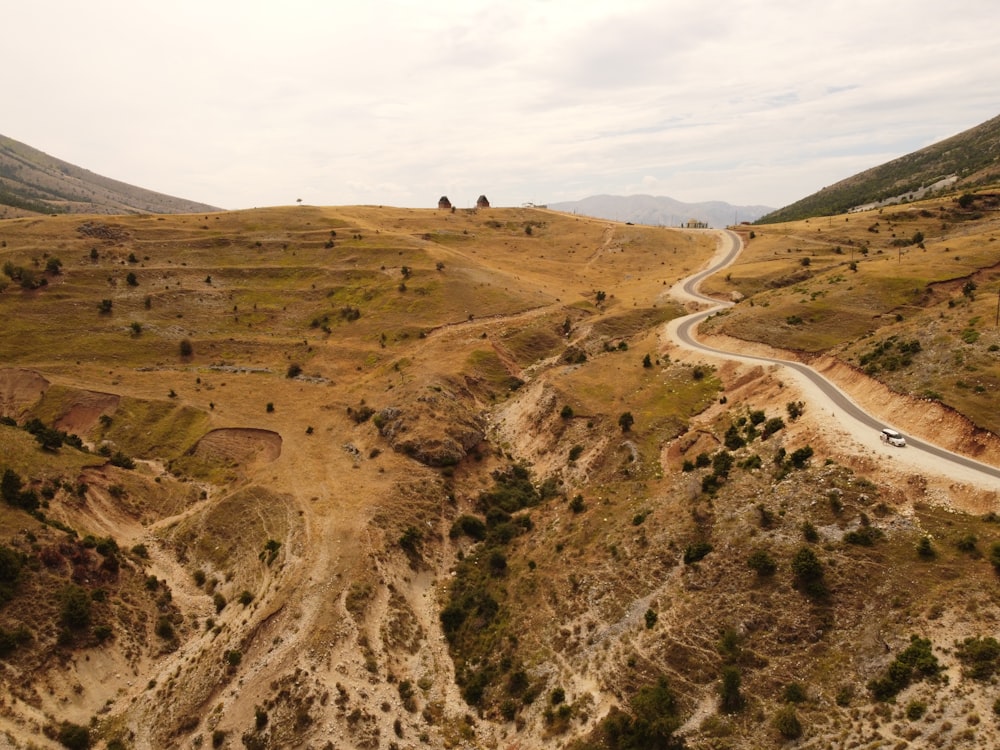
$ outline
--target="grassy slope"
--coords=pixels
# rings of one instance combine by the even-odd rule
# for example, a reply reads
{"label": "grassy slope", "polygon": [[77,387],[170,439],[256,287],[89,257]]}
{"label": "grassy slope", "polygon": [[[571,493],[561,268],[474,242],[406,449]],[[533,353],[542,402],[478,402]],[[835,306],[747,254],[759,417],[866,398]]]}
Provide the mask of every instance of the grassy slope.
{"label": "grassy slope", "polygon": [[[32,268],[56,254],[64,270],[34,292],[10,284],[0,295],[3,363],[40,370],[54,383],[34,412],[51,420],[65,413],[80,388],[122,396],[107,425],[95,421],[86,436],[197,474],[158,474],[155,463],[132,472],[87,469],[93,453],[44,454],[22,431],[0,426],[7,463],[42,487],[44,478],[90,479],[85,503],[61,488],[46,511],[80,530],[148,544],[154,561],[129,556],[131,589],[114,593],[100,617],[122,633],[137,619],[144,627],[129,645],[136,688],[109,697],[84,676],[70,719],[84,725],[111,700],[94,730],[105,739],[127,738],[128,730],[161,747],[189,734],[207,745],[214,731],[287,745],[310,740],[316,727],[333,727],[345,747],[400,733],[435,747],[491,741],[520,730],[527,747],[588,735],[613,702],[623,705],[643,686],[666,674],[685,717],[695,716],[691,747],[766,745],[779,741],[771,724],[788,681],[803,682],[808,700],[796,708],[810,737],[866,742],[875,733],[897,742],[914,729],[897,707],[872,702],[865,687],[913,632],[929,636],[952,670],[954,690],[924,682],[904,697],[925,699],[933,716],[919,731],[954,738],[976,711],[988,724],[989,691],[961,676],[946,648],[956,636],[986,633],[1000,609],[989,591],[990,563],[955,546],[972,533],[981,554],[1000,538],[996,525],[966,514],[939,512],[915,480],[904,489],[884,480],[878,466],[821,451],[799,471],[774,462],[779,448],[791,453],[822,436],[807,419],[791,424],[780,386],[671,361],[659,350],[658,327],[681,310],[661,297],[666,288],[708,261],[712,238],[521,209],[452,213],[371,207],[293,208],[213,215],[107,219],[112,230],[82,235],[80,218],[58,217],[0,223],[0,261]],[[879,315],[890,324],[931,278],[964,315],[961,264],[988,258],[975,234],[932,239],[935,214],[867,232],[873,217],[798,235],[764,228],[743,261],[715,289],[761,295],[716,322],[735,334],[798,335],[793,346],[848,351]],[[451,658],[492,667],[477,720],[455,696],[437,619],[459,551],[473,562],[489,548],[447,535],[458,513],[481,514],[476,497],[510,461],[526,461],[556,494],[529,510],[533,524],[502,548],[507,572],[492,576],[484,563],[471,584],[490,590],[501,610]],[[363,406],[401,410],[408,433],[439,437],[470,412],[488,417],[487,439],[457,465],[435,470],[395,452],[371,420],[355,424],[345,411]],[[252,427],[281,435],[280,458],[216,468],[199,466],[190,448],[209,428]],[[789,421],[788,429],[733,451],[736,464],[714,492],[702,489],[712,467],[683,471],[682,463],[720,451],[724,432],[755,408]],[[794,587],[790,566],[807,520],[815,526],[831,598],[814,602]],[[902,284],[888,266],[901,264],[875,241],[856,273],[846,269],[852,243],[909,235],[925,232],[927,252]],[[727,661],[739,667],[748,708],[733,716],[717,712],[718,678]],[[142,586],[150,569],[173,591],[175,644],[154,634],[165,591]],[[24,536],[25,514],[3,506],[0,542],[37,553]],[[40,706],[37,727],[55,724],[60,704],[40,687],[23,695]],[[767,548],[779,566],[774,578],[759,579],[745,566],[748,553]],[[16,658],[21,666],[56,643],[57,629],[35,625],[40,637]],[[843,541],[865,521],[886,534],[871,548]],[[703,540],[714,548],[697,566],[681,563],[685,548]],[[913,547],[923,534],[932,534],[937,558],[918,559]],[[401,704],[403,680],[416,687],[414,711]],[[512,693],[511,674],[524,669],[530,689]],[[765,292],[772,281],[805,271],[791,286]],[[13,626],[18,611],[0,608],[0,626]],[[76,645],[95,660],[109,652],[81,642]],[[617,421],[626,410],[636,418],[627,435]],[[282,543],[272,564],[264,554],[271,539]],[[963,690],[972,708],[947,708]],[[411,550],[399,546],[409,529],[419,532]],[[112,485],[125,489],[126,502],[112,502]],[[996,736],[985,726],[972,731],[986,743]],[[31,592],[57,586],[31,577]],[[244,589],[255,597],[246,607],[235,603]],[[550,697],[557,688],[565,692],[564,710]],[[109,315],[96,308],[105,297],[114,300]],[[267,726],[257,724],[256,708],[268,710]],[[54,603],[32,615],[52,620]],[[285,377],[294,362],[306,378]],[[243,662],[219,665],[236,650]],[[229,603],[218,613],[215,592]]]}
{"label": "grassy slope", "polygon": [[[1000,265],[1000,215],[996,198],[987,193],[966,211],[950,199],[939,199],[900,208],[759,227],[741,259],[724,274],[712,279],[705,288],[720,293],[740,292],[746,299],[710,325],[712,330],[782,348],[811,353],[831,353],[868,370],[900,392],[936,398],[964,414],[985,429],[1000,433],[1000,420],[993,406],[1000,384],[1000,371],[994,349],[1000,342],[995,322],[997,290],[996,268]],[[919,341],[922,351],[912,358],[912,365],[895,367],[886,357],[881,363],[862,363],[863,356],[891,337],[898,342]],[[918,232],[924,236],[922,245],[895,246],[895,241],[912,239]],[[969,283],[975,288],[963,293]]]}

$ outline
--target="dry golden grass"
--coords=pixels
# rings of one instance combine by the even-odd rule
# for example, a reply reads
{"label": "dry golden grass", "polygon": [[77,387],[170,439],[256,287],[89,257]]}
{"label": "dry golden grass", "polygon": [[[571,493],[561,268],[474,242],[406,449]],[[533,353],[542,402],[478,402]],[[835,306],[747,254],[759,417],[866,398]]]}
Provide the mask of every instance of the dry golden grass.
{"label": "dry golden grass", "polygon": [[[396,735],[437,748],[459,741],[499,746],[512,729],[490,702],[474,722],[457,689],[440,618],[459,553],[474,560],[478,546],[449,536],[452,523],[493,483],[492,471],[522,460],[558,494],[526,510],[532,519],[505,549],[507,572],[486,580],[504,612],[481,630],[528,675],[539,699],[515,705],[525,748],[585,735],[610,706],[665,673],[688,713],[706,712],[691,742],[712,743],[712,732],[762,747],[784,682],[799,677],[817,697],[800,711],[811,727],[860,739],[863,724],[831,701],[843,681],[856,689],[855,707],[869,707],[863,681],[883,666],[886,651],[875,631],[896,643],[914,626],[942,645],[955,628],[948,597],[973,595],[954,580],[987,584],[989,564],[957,551],[950,539],[974,533],[983,552],[1000,536],[982,519],[907,506],[911,495],[927,500],[919,484],[875,485],[881,467],[858,458],[855,472],[821,449],[822,430],[807,417],[777,436],[736,452],[740,461],[761,455],[760,468],[737,466],[715,495],[701,490],[706,469],[682,472],[682,460],[717,450],[730,423],[756,408],[783,415],[785,392],[759,372],[732,384],[733,371],[671,361],[659,350],[661,325],[683,311],[664,292],[714,254],[715,237],[523,209],[446,212],[370,207],[299,207],[180,217],[47,218],[0,223],[0,261],[44,269],[49,254],[63,260],[63,272],[38,291],[0,291],[3,364],[40,370],[52,384],[27,413],[76,425],[86,439],[150,460],[132,471],[102,466],[103,458],[66,448],[46,455],[24,431],[0,425],[1,461],[42,486],[51,476],[89,484],[82,500],[60,489],[45,512],[85,534],[116,533],[123,546],[143,543],[150,557],[129,556],[133,589],[112,593],[103,611],[134,625],[125,679],[102,693],[105,661],[119,646],[87,650],[77,690],[54,687],[31,698],[49,718],[74,705],[72,717],[107,741],[133,734],[148,745],[210,744],[215,731],[288,745],[333,737],[338,746],[371,746]],[[714,288],[758,295],[715,323],[807,349],[836,347],[850,360],[876,339],[848,340],[845,331],[869,332],[873,315],[903,337],[914,289],[932,278],[931,299],[956,299],[932,331],[945,342],[987,316],[985,296],[969,299],[949,286],[954,264],[983,261],[976,239],[949,235],[949,252],[936,246],[924,217],[904,226],[927,234],[926,269],[907,247],[900,261],[875,247],[852,273],[846,239],[876,237],[859,216],[840,229],[762,228],[745,258]],[[792,587],[788,564],[806,519],[818,526],[834,604],[814,606]],[[714,722],[722,629],[743,633],[745,690],[754,702],[745,714]],[[469,437],[475,438],[456,465],[427,466],[394,447]],[[750,550],[768,544],[782,567],[775,581],[758,581],[745,565]],[[772,456],[814,442],[813,466],[780,477]],[[846,545],[841,534],[860,525],[862,512],[888,536],[872,549]],[[0,537],[30,552],[21,512],[2,507]],[[939,564],[929,573],[910,552],[922,532],[935,534]],[[554,688],[564,687],[572,715],[551,723],[544,715]],[[680,562],[687,544],[709,539],[715,550],[696,566]],[[168,605],[176,608],[174,644],[152,632]],[[995,615],[996,604],[976,595],[977,623]],[[402,682],[415,686],[416,712],[401,704]],[[36,674],[65,686],[55,659]],[[57,640],[54,628],[37,641],[37,655]],[[962,363],[988,369],[975,346]],[[773,512],[773,527],[762,528],[760,505]],[[624,411],[636,419],[626,434],[617,421]],[[844,496],[840,514],[829,503],[834,488]],[[57,530],[31,525],[49,544]],[[647,608],[659,615],[655,628],[643,624]],[[270,712],[266,728],[256,723],[261,706]],[[157,591],[136,596],[153,575]],[[926,597],[912,582],[931,580]],[[768,285],[807,272],[782,288]],[[216,591],[229,602],[217,613]],[[936,621],[922,613],[944,607]]]}

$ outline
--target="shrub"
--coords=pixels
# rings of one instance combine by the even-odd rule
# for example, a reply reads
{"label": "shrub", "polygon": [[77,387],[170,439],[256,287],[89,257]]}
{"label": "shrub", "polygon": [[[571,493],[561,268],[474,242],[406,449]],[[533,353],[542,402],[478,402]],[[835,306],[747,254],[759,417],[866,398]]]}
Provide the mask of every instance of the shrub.
{"label": "shrub", "polygon": [[467,536],[477,541],[481,541],[486,538],[487,529],[486,525],[479,517],[465,514],[456,519],[451,528],[449,534],[450,538],[455,539],[462,535]]}
{"label": "shrub", "polygon": [[118,451],[109,458],[109,463],[114,466],[125,469],[130,470],[135,468],[135,464],[134,460],[121,452],[122,451]]}
{"label": "shrub", "polygon": [[787,703],[804,703],[807,699],[807,695],[805,687],[801,684],[797,682],[792,682],[785,686],[783,693],[783,700]]}
{"label": "shrub", "polygon": [[405,551],[410,554],[418,554],[423,538],[422,532],[418,529],[412,526],[408,526],[403,532],[398,541],[399,546]]}
{"label": "shrub", "polygon": [[574,445],[570,450],[568,456],[568,460],[572,462],[576,461],[582,454],[584,450],[583,446],[579,445]]}
{"label": "shrub", "polygon": [[762,439],[766,439],[778,431],[785,427],[785,423],[781,417],[774,417],[767,420],[762,427],[762,433],[761,435]]}
{"label": "shrub", "polygon": [[800,548],[792,558],[791,566],[797,587],[808,595],[817,598],[823,598],[827,593],[823,578],[824,573],[822,564],[812,549],[808,545]]}
{"label": "shrub", "polygon": [[63,746],[72,750],[87,750],[91,745],[91,740],[89,728],[68,722],[64,722],[59,726],[58,736],[58,740]]}
{"label": "shrub", "polygon": [[913,635],[909,646],[894,659],[880,677],[868,682],[868,688],[874,698],[879,701],[889,701],[912,682],[935,676],[941,671],[941,667],[933,653],[930,640]]}
{"label": "shrub", "polygon": [[618,419],[618,423],[623,433],[629,433],[634,423],[634,418],[631,412],[623,412]]}
{"label": "shrub", "polygon": [[740,449],[746,444],[746,440],[741,436],[736,425],[730,425],[725,434],[724,441],[724,445],[728,450],[733,451]]}
{"label": "shrub", "polygon": [[182,339],[179,345],[179,353],[181,357],[189,357],[193,355],[193,344],[189,339],[185,338],[186,339]]}
{"label": "shrub", "polygon": [[681,724],[676,701],[665,678],[660,677],[656,683],[641,688],[630,701],[631,714],[614,708],[601,723],[600,730],[604,741],[599,745],[610,750],[631,750],[635,748],[660,748],[667,750],[683,747],[683,743],[673,736]]}
{"label": "shrub", "polygon": [[720,689],[720,710],[726,713],[734,713],[739,711],[743,708],[745,701],[740,691],[741,683],[741,676],[737,667],[730,665],[723,667]]}
{"label": "shrub", "polygon": [[968,637],[956,649],[955,653],[964,666],[964,673],[974,679],[983,681],[988,680],[997,672],[1000,659],[1000,643],[994,637]]}
{"label": "shrub", "polygon": [[113,301],[110,299],[102,299],[98,305],[98,309],[101,314],[110,314],[113,306]]}
{"label": "shrub", "polygon": [[926,711],[926,703],[919,700],[912,700],[907,704],[905,712],[907,718],[912,721],[918,720],[923,716]]}
{"label": "shrub", "polygon": [[126,281],[127,285],[133,287],[138,286],[138,281],[135,272],[129,272],[126,277]]}
{"label": "shrub", "polygon": [[89,626],[91,619],[91,598],[85,589],[75,584],[69,584],[60,591],[59,596],[61,605],[60,610],[60,622],[70,630],[81,630]]}
{"label": "shrub", "polygon": [[756,572],[759,577],[767,577],[772,575],[776,572],[777,564],[773,557],[767,551],[762,549],[757,549],[747,559],[748,566]]}
{"label": "shrub", "polygon": [[569,505],[571,511],[576,514],[581,513],[586,510],[586,505],[583,496],[578,493],[571,501]]}
{"label": "shrub", "polygon": [[253,600],[254,596],[251,592],[247,590],[243,590],[240,594],[238,598],[239,603],[245,607],[249,605]]}
{"label": "shrub", "polygon": [[568,404],[563,406],[560,412],[560,417],[565,420],[574,417],[574,411],[572,407]]}
{"label": "shrub", "polygon": [[871,526],[864,526],[844,534],[844,540],[846,543],[864,546],[873,546],[876,542],[884,537],[884,533],[880,530]]}
{"label": "shrub", "polygon": [[795,710],[791,705],[787,705],[778,710],[772,721],[774,728],[778,731],[780,735],[786,739],[796,739],[802,736],[802,726]]}
{"label": "shrub", "polygon": [[175,634],[173,626],[169,617],[165,616],[160,616],[155,627],[155,631],[156,635],[165,640],[171,640],[174,638]]}
{"label": "shrub", "polygon": [[798,469],[802,469],[808,460],[813,456],[814,452],[811,446],[807,445],[794,451],[790,456],[790,460],[793,466]]}
{"label": "shrub", "polygon": [[713,548],[711,544],[706,541],[698,541],[688,545],[685,549],[683,556],[683,563],[690,564],[700,561],[711,552]]}
{"label": "shrub", "polygon": [[302,374],[302,367],[297,363],[293,363],[289,365],[286,374],[286,378],[295,378]]}
{"label": "shrub", "polygon": [[[936,555],[936,551],[933,546],[929,536],[923,535],[916,546],[918,556],[924,559],[933,559]],[[994,550],[997,554],[996,560],[994,560],[991,552],[991,558],[996,568],[1000,562],[1000,544],[994,544]]]}

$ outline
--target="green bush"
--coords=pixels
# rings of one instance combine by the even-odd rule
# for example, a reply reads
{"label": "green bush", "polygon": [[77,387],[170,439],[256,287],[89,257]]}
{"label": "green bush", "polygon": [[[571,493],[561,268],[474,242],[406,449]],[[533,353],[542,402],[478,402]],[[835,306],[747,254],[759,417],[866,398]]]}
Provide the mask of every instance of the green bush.
{"label": "green bush", "polygon": [[91,745],[91,740],[89,728],[68,722],[63,722],[60,726],[58,732],[58,740],[63,746],[72,750],[87,750]]}
{"label": "green bush", "polygon": [[60,621],[67,629],[79,631],[89,626],[91,619],[91,598],[85,589],[75,584],[69,584],[59,592],[60,606]]}
{"label": "green bush", "polygon": [[823,580],[824,572],[822,564],[812,549],[808,545],[800,548],[792,558],[791,567],[795,580],[796,586],[804,593],[814,598],[822,598],[826,596],[827,590]]}
{"label": "green bush", "polygon": [[685,549],[683,556],[683,562],[686,564],[692,564],[701,560],[711,552],[713,548],[711,544],[706,541],[698,541],[688,545]]}
{"label": "green bush", "polygon": [[790,705],[787,705],[778,710],[771,723],[781,736],[786,739],[796,739],[801,737],[803,729],[794,707]]}
{"label": "green bush", "polygon": [[989,680],[998,670],[998,662],[1000,662],[1000,643],[994,637],[968,637],[955,650],[956,655],[963,664],[965,675],[981,681]]}
{"label": "green bush", "polygon": [[740,690],[741,684],[741,676],[738,668],[732,665],[723,667],[720,689],[720,710],[725,713],[734,713],[740,711],[746,702]]}
{"label": "green bush", "polygon": [[793,682],[785,686],[782,696],[785,703],[804,703],[807,699],[807,693],[805,688],[801,683]]}
{"label": "green bush", "polygon": [[463,535],[467,536],[477,541],[481,541],[486,538],[487,527],[483,520],[476,516],[464,514],[457,519],[453,523],[449,533],[450,538],[455,539]]}
{"label": "green bush", "polygon": [[757,549],[747,559],[748,566],[756,572],[759,577],[767,577],[772,575],[776,572],[777,564],[773,557],[767,551],[762,549]]}
{"label": "green bush", "polygon": [[914,681],[936,677],[942,668],[933,653],[930,640],[913,635],[909,646],[894,659],[880,676],[868,682],[868,688],[874,698],[879,701],[889,701]]}

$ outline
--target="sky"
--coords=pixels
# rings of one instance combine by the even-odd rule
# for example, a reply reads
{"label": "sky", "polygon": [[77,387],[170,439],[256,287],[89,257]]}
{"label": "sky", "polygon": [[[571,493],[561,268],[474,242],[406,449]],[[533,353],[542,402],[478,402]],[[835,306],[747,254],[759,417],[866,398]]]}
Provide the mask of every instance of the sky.
{"label": "sky", "polygon": [[482,193],[497,207],[574,200],[597,194],[653,194],[688,202],[718,200],[740,205],[782,207],[842,179],[1000,116],[1000,3],[990,0],[718,0],[712,4],[682,0],[365,0],[157,0],[51,0],[6,4],[0,53],[0,133],[93,172],[152,190],[228,209],[291,204],[433,207],[444,194],[458,207],[472,206]]}

